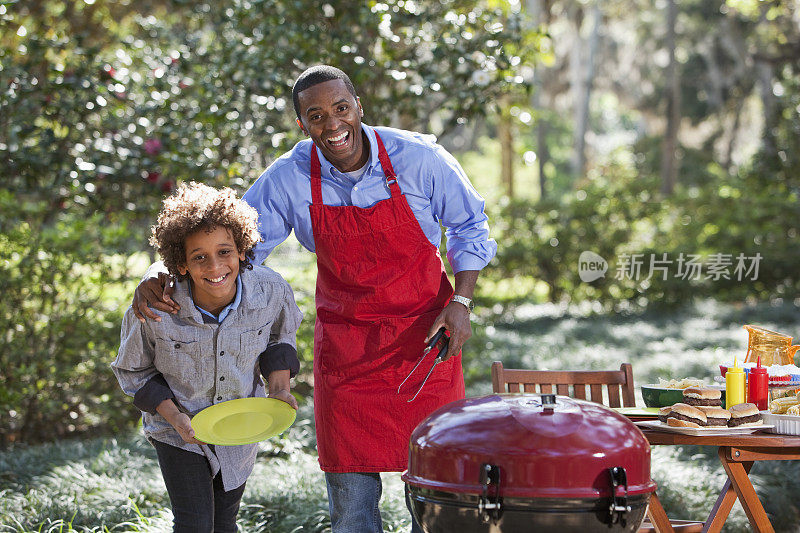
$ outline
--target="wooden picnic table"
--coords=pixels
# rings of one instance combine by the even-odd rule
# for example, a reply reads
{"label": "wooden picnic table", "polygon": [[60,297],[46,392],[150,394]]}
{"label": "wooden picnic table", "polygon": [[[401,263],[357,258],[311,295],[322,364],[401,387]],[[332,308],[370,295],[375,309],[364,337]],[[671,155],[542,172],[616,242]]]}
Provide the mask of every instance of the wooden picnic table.
{"label": "wooden picnic table", "polygon": [[[655,428],[639,427],[651,445],[694,445],[718,447],[718,455],[728,478],[702,527],[702,532],[720,532],[731,510],[734,502],[738,498],[755,532],[774,532],[772,525],[756,493],[748,474],[756,461],[800,460],[800,436],[791,436],[758,432],[750,434],[712,435],[695,436],[669,432]],[[659,533],[673,532],[674,530],[655,492],[651,498],[648,514],[651,522]]]}

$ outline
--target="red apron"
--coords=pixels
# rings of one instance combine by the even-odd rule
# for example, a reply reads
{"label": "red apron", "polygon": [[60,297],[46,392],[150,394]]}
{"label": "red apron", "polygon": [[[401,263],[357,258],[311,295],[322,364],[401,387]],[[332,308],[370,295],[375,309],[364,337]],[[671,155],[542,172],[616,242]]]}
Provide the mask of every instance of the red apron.
{"label": "red apron", "polygon": [[380,161],[392,196],[368,208],[323,205],[320,169],[316,146],[311,146],[311,178],[312,204],[309,208],[316,250],[318,270],[316,292],[317,315],[314,344],[314,409],[319,459],[322,470],[329,472],[369,472],[402,471],[407,467],[409,441],[412,430],[430,413],[441,406],[464,397],[464,386],[460,354],[439,364],[417,398],[409,403],[431,365],[436,353],[430,353],[398,395],[397,388],[422,356],[428,330],[453,294],[438,248],[429,242],[399,188],[395,174],[381,139],[376,133]]}

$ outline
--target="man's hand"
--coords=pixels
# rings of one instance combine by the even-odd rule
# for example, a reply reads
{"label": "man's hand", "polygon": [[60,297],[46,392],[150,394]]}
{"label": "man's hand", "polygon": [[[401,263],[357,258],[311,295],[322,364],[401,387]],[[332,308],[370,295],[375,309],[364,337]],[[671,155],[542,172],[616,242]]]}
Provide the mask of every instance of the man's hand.
{"label": "man's hand", "polygon": [[157,408],[157,412],[162,415],[179,434],[185,442],[200,445],[205,444],[193,437],[195,433],[191,425],[191,420],[189,416],[178,409],[172,399],[168,399],[161,402]]}
{"label": "man's hand", "polygon": [[135,290],[132,304],[132,308],[135,315],[141,322],[145,322],[145,317],[157,321],[161,321],[160,317],[148,307],[152,307],[168,313],[176,313],[181,307],[172,300],[171,296],[174,291],[174,280],[166,273],[160,272],[157,277],[150,277],[140,283]]}
{"label": "man's hand", "polygon": [[[472,335],[470,318],[470,313],[466,306],[460,303],[451,301],[442,311],[435,320],[429,331],[425,342],[428,342],[442,326],[451,333],[447,352],[442,359],[446,360],[460,352],[463,345]],[[438,348],[434,347],[434,350],[438,352]]]}
{"label": "man's hand", "polygon": [[[441,327],[445,327],[450,333],[449,347],[442,359],[445,360],[460,352],[464,343],[471,337],[472,333],[470,318],[470,310],[464,305],[458,302],[450,301],[438,316],[429,330],[425,340],[427,344]],[[467,298],[471,299],[479,274],[478,270],[463,270],[455,274],[455,282],[454,293]]]}

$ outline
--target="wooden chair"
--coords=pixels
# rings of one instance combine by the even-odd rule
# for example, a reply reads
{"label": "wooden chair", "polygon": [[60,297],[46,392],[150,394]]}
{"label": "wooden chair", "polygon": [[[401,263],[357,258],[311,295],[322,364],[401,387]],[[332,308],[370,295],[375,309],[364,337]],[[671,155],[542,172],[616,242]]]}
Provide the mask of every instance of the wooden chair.
{"label": "wooden chair", "polygon": [[[504,369],[503,364],[497,361],[492,364],[491,371],[494,393],[514,392],[551,393],[591,401],[613,407],[635,407],[635,400],[632,368],[629,363],[623,363],[619,370],[607,371],[547,371],[520,369]],[[607,396],[607,402],[604,401],[604,385]],[[587,385],[591,396],[587,397]]]}

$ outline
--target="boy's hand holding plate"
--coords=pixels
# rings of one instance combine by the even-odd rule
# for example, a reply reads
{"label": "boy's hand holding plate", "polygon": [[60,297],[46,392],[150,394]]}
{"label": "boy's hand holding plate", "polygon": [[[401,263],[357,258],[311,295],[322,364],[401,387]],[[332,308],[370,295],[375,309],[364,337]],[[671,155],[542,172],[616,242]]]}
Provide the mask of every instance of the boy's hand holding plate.
{"label": "boy's hand holding plate", "polygon": [[280,434],[293,424],[296,418],[296,411],[287,402],[274,398],[251,397],[232,400],[213,405],[197,413],[191,420],[191,425],[195,432],[195,438],[210,444],[221,445],[240,445],[258,442]]}

